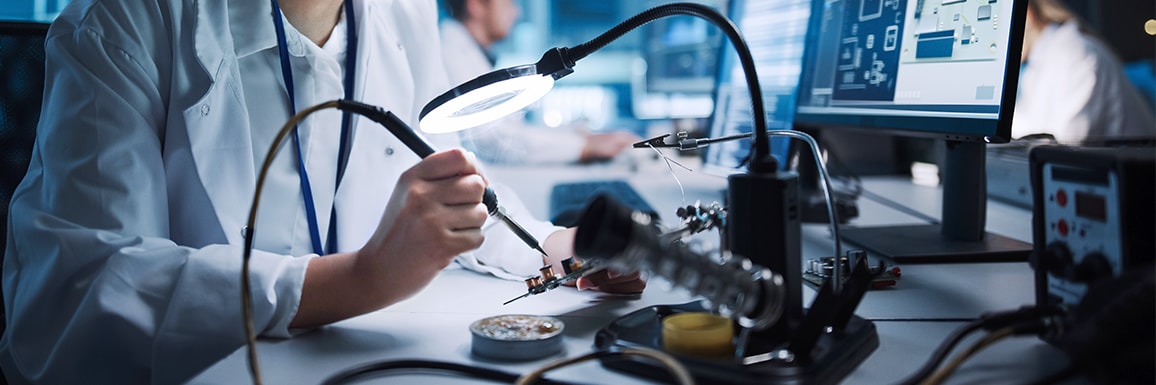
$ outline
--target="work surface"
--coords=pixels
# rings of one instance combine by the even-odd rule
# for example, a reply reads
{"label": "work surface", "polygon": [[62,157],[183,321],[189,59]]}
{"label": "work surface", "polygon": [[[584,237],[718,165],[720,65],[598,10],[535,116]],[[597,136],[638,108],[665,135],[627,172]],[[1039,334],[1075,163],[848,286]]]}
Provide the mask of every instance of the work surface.
{"label": "work surface", "polygon": [[[645,293],[637,296],[615,296],[563,288],[502,305],[507,300],[526,292],[522,282],[506,281],[459,269],[446,270],[418,295],[389,308],[302,334],[288,340],[262,340],[257,348],[266,384],[315,384],[344,369],[380,360],[427,359],[480,366],[512,373],[526,373],[552,361],[590,352],[597,331],[618,317],[651,305],[685,303],[696,299],[660,279],[652,279]],[[855,314],[874,322],[881,343],[874,353],[842,382],[846,384],[894,384],[916,370],[951,332],[986,311],[1010,310],[1035,302],[1031,268],[1025,263],[989,263],[983,264],[900,265],[903,274],[896,287],[868,292]],[[725,178],[674,168],[677,182],[663,162],[639,157],[603,165],[583,166],[549,166],[487,169],[490,179],[512,185],[530,210],[545,218],[551,185],[558,182],[598,179],[626,179],[666,218],[673,219],[677,207],[697,201],[721,201]],[[471,354],[469,325],[478,319],[501,314],[532,314],[556,316],[565,322],[564,350],[561,354],[527,362],[510,363],[487,360]],[[1063,355],[1032,336],[1001,341],[968,361],[947,383],[1023,383],[1036,379],[1063,365]],[[866,178],[863,187],[872,192],[906,204],[927,215],[938,218],[940,195],[938,188],[916,186],[901,178]],[[579,383],[619,384],[652,383],[646,379],[607,370],[594,361],[549,372],[547,377]],[[988,209],[988,230],[1030,243],[1030,212],[992,202]],[[192,379],[191,384],[235,384],[249,381],[244,349],[240,349]],[[921,223],[919,218],[863,198],[859,200],[860,216],[853,225]],[[827,225],[805,224],[803,230],[803,260],[834,253]],[[480,381],[445,375],[412,372],[379,377],[359,383],[472,383]],[[804,291],[804,304],[811,304],[815,292],[809,288]],[[697,235],[718,239],[714,232]]]}

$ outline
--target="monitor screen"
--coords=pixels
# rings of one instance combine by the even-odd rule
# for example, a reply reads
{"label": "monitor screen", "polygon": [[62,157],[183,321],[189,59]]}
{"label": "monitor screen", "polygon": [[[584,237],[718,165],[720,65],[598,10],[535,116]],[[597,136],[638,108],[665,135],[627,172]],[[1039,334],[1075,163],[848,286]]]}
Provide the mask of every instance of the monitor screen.
{"label": "monitor screen", "polygon": [[704,19],[693,17],[670,17],[654,21],[647,29],[647,38],[644,50],[647,67],[645,76],[648,91],[708,94],[713,91],[718,61],[709,59],[715,56],[722,38],[721,31]]}
{"label": "monitor screen", "polygon": [[[722,31],[705,19],[686,15],[660,18],[642,27],[645,36],[642,45],[642,60],[635,70],[637,76],[632,77],[632,97],[635,116],[644,119],[667,118],[705,118],[711,114],[714,104],[713,94],[720,61],[719,54],[724,38]],[[699,0],[698,3],[718,8],[722,0]]]}
{"label": "monitor screen", "polygon": [[925,136],[956,140],[1002,142],[1010,140],[1011,122],[1018,75],[1023,22],[1013,22],[1013,0],[817,0],[814,32],[809,41],[808,64],[802,76],[796,120],[807,124],[849,126],[896,132],[904,135]]}
{"label": "monitor screen", "polygon": [[[795,91],[798,84],[811,5],[811,0],[733,0],[727,15],[739,28],[751,51],[766,106],[768,129],[790,129],[795,108]],[[750,134],[753,128],[751,101],[745,77],[732,46],[727,44],[722,51],[723,59],[721,63],[715,94],[716,101],[708,137],[715,138],[739,134]],[[714,143],[704,151],[704,171],[712,174],[725,175],[746,171],[746,161],[751,149],[751,139]],[[771,137],[771,155],[776,158],[781,168],[788,168],[789,138]]]}
{"label": "monitor screen", "polygon": [[1011,123],[1018,78],[1027,0],[814,0],[795,120],[797,127],[825,131],[849,127],[892,134],[943,139],[946,145],[939,173],[943,197],[940,221],[926,225],[848,228],[841,232],[842,238],[876,254],[903,263],[1010,261],[1026,261],[1032,245],[986,232],[986,204],[985,143],[1010,141]]}

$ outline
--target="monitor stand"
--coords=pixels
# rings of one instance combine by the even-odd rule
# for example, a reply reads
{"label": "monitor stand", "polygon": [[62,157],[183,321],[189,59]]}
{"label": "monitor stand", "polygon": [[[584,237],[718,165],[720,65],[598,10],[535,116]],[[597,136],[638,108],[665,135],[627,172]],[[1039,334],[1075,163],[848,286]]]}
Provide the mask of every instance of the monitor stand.
{"label": "monitor stand", "polygon": [[897,263],[958,263],[981,262],[1026,262],[1032,248],[1032,244],[990,233],[985,231],[987,199],[986,195],[985,144],[978,142],[962,142],[948,140],[944,168],[941,173],[943,180],[943,205],[942,224],[855,228],[851,227],[840,228],[842,238],[846,241],[860,246],[876,255],[889,259]]}

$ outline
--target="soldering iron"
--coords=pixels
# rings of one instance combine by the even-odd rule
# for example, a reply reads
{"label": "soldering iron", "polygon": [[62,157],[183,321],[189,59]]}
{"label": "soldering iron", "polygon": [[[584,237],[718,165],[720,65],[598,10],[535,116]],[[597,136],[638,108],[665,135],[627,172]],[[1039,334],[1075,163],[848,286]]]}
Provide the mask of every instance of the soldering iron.
{"label": "soldering iron", "polygon": [[[430,143],[395,115],[378,107],[350,100],[340,100],[338,105],[339,109],[360,114],[380,124],[386,128],[405,145],[422,159],[436,152]],[[523,242],[543,255],[547,255],[536,238],[517,222],[510,218],[503,207],[499,205],[497,197],[492,188],[488,186],[484,190],[483,201],[489,215],[504,222]]]}

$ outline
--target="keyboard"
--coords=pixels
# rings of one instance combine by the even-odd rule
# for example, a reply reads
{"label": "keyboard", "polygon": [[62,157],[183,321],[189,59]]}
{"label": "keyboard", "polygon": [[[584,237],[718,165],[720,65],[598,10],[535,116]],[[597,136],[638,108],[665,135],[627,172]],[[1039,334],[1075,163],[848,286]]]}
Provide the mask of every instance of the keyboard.
{"label": "keyboard", "polygon": [[633,210],[642,212],[650,215],[657,220],[659,217],[657,212],[633,187],[623,180],[601,180],[597,181],[572,182],[555,184],[552,189],[550,199],[550,220],[557,226],[572,227],[576,225],[588,203],[600,194],[607,194]]}

